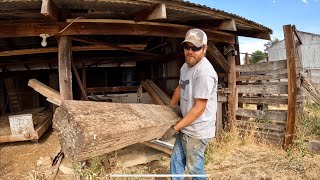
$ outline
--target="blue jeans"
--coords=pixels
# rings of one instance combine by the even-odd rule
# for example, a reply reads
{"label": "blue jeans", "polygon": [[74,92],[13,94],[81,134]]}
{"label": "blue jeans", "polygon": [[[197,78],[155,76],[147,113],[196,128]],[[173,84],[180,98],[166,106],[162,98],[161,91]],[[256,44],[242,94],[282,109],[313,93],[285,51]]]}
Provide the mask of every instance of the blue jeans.
{"label": "blue jeans", "polygon": [[[176,137],[176,139],[171,156],[170,169],[170,173],[173,174],[177,174],[184,175],[185,173],[185,167],[187,167],[187,170],[189,174],[205,175],[204,164],[204,153],[207,145],[210,139],[198,139],[192,138],[181,132],[179,132]],[[208,179],[205,177],[194,177],[191,179],[195,180],[199,180]],[[174,177],[171,179],[176,180],[181,180],[185,178],[181,177]]]}

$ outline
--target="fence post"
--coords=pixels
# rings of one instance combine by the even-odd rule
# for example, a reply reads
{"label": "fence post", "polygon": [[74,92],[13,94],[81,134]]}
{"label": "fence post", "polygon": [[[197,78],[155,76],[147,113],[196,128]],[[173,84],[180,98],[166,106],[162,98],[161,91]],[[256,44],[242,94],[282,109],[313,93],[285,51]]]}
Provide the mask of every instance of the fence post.
{"label": "fence post", "polygon": [[293,27],[290,25],[286,25],[284,26],[283,26],[285,41],[286,56],[287,60],[288,80],[288,109],[287,116],[286,131],[284,144],[287,148],[292,142],[295,128],[296,114],[297,92],[297,77],[296,72],[295,51],[295,47],[294,36]]}

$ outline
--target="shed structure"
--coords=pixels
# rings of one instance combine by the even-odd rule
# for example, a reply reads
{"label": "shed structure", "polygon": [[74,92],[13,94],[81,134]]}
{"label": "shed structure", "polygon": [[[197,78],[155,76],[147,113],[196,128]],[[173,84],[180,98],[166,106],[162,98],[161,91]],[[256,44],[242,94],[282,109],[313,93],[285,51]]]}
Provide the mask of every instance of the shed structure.
{"label": "shed structure", "polygon": [[[106,100],[116,102],[126,102],[122,100],[132,96],[127,93],[141,94],[140,84],[145,81],[157,91],[163,90],[170,98],[179,80],[179,71],[184,61],[183,51],[181,44],[186,32],[191,28],[202,28],[207,34],[209,39],[207,57],[213,65],[218,74],[219,79],[217,125],[219,131],[222,126],[232,128],[239,116],[257,116],[256,118],[269,116],[263,111],[254,112],[238,109],[238,98],[244,94],[264,94],[266,84],[258,84],[255,89],[243,82],[251,78],[250,74],[241,74],[246,77],[239,78],[241,72],[248,72],[252,70],[261,74],[262,65],[258,67],[240,67],[240,49],[238,41],[239,36],[270,40],[272,30],[262,25],[234,14],[181,0],[74,0],[70,1],[58,0],[34,0],[30,1],[14,0],[0,0],[0,67],[1,72],[0,81],[0,109],[2,113],[11,112],[18,112],[24,109],[47,107],[51,105],[47,100],[53,103],[70,99],[81,100]],[[47,85],[52,89],[51,98],[41,96],[31,88],[27,86],[29,79],[36,79]],[[285,131],[284,124],[287,117],[286,113],[271,112],[273,118],[281,116],[282,122],[281,126],[271,126],[278,131]],[[282,61],[280,66],[271,63],[266,70],[277,71],[282,66],[286,72],[286,64]],[[288,87],[282,84],[280,88],[274,89],[275,93],[287,94]],[[243,98],[239,103],[253,103],[250,99]],[[274,77],[263,75],[259,80]],[[288,103],[287,97],[281,102]],[[135,102],[141,102],[138,97]],[[45,86],[38,84],[38,88]],[[60,98],[53,99],[60,94]]]}
{"label": "shed structure", "polygon": [[[299,31],[297,31],[298,37],[299,35],[299,42],[297,36],[295,39],[298,43],[296,47],[297,55],[299,58],[301,62],[299,62],[301,69],[312,81],[318,88],[319,90],[320,86],[320,35],[318,34],[311,33]],[[286,59],[286,52],[284,40],[275,44],[266,50],[268,50],[268,60],[270,61],[274,61]],[[301,41],[301,45],[300,43],[300,39]]]}

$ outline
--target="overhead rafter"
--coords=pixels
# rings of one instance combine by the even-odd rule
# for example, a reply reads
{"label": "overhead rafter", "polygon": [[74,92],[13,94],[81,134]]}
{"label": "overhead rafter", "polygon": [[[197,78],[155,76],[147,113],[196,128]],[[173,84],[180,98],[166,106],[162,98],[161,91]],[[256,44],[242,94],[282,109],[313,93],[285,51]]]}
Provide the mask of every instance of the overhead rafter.
{"label": "overhead rafter", "polygon": [[209,60],[218,65],[226,72],[228,73],[230,70],[230,65],[223,55],[220,52],[213,43],[209,41],[208,44],[208,48],[207,53]]}
{"label": "overhead rafter", "polygon": [[[58,52],[58,47],[48,47],[46,48],[42,48],[26,49],[14,50],[4,51],[0,51],[0,57],[7,56],[21,55],[34,54],[47,53]],[[118,48],[113,47],[109,46],[95,45],[88,45],[86,46],[72,46],[71,49],[73,51],[85,51],[104,50],[118,50]],[[131,49],[132,50],[144,50],[146,46],[146,44],[120,44],[122,45],[118,45],[118,46]]]}
{"label": "overhead rafter", "polygon": [[156,4],[156,5],[149,7],[151,8],[145,9],[135,14],[134,15],[134,21],[139,22],[139,21],[154,20],[165,19],[167,18],[166,11],[166,5],[164,4]]}
{"label": "overhead rafter", "polygon": [[237,31],[235,20],[231,19],[227,19],[229,20],[223,20],[219,26],[218,27],[219,30],[226,30],[233,31]]}
{"label": "overhead rafter", "polygon": [[[67,28],[60,33],[60,35],[127,35],[150,36],[172,37],[177,38],[184,38],[186,32],[193,27],[189,26],[173,24],[152,22],[136,22],[128,20],[113,20],[101,19],[99,20],[95,19],[91,20],[87,19],[79,19],[74,22]],[[0,38],[9,37],[16,37],[39,36],[39,34],[59,34],[59,31],[65,28],[69,24],[65,23],[10,23],[6,24],[0,24]],[[209,40],[219,42],[234,43],[236,35],[229,33],[222,32],[214,30],[208,30],[204,32],[206,32]]]}
{"label": "overhead rafter", "polygon": [[142,51],[133,50],[129,48],[125,47],[122,47],[118,45],[114,45],[109,43],[99,41],[92,39],[83,38],[71,37],[72,40],[80,42],[84,42],[85,43],[99,45],[108,46],[115,49],[124,51],[129,52],[140,54],[151,56],[158,56],[158,55],[153,53]]}
{"label": "overhead rafter", "polygon": [[234,19],[218,20],[208,19],[204,19],[206,20],[202,20],[190,21],[192,22],[191,24],[197,27],[202,29],[206,29],[211,30],[209,29],[219,30],[236,31],[237,31],[237,29],[236,24]]}
{"label": "overhead rafter", "polygon": [[52,0],[42,0],[41,13],[43,15],[54,21],[58,21],[59,17],[59,11],[55,4],[54,4]]}

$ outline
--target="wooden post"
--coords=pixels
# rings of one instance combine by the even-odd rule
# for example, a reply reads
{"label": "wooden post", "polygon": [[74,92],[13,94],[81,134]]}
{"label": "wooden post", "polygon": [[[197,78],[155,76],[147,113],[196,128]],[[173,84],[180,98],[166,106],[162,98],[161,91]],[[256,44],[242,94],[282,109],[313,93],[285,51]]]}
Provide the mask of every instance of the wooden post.
{"label": "wooden post", "polygon": [[88,100],[85,90],[82,85],[82,83],[79,75],[77,69],[73,60],[70,61],[73,63],[71,63],[73,71],[75,75],[77,82],[82,94],[82,97],[84,97],[84,100]]}
{"label": "wooden post", "polygon": [[248,53],[245,53],[245,62],[246,66],[248,64],[250,64],[249,59]]}
{"label": "wooden post", "polygon": [[71,41],[68,36],[61,36],[59,40],[58,51],[58,63],[59,79],[59,83],[61,100],[71,100],[73,99],[72,86],[72,82],[71,63],[72,54],[71,47]]}
{"label": "wooden post", "polygon": [[236,113],[236,102],[238,102],[234,99],[237,97],[235,93],[236,93],[236,79],[235,62],[235,58],[232,51],[230,51],[227,55],[227,59],[230,66],[230,70],[228,74],[228,87],[230,92],[231,92],[228,97],[228,120],[227,127],[231,130],[233,130],[235,127]]}
{"label": "wooden post", "polygon": [[286,147],[292,143],[294,132],[296,118],[296,114],[297,92],[297,80],[296,71],[295,52],[294,33],[291,25],[287,25],[283,26],[285,40],[286,56],[287,60],[288,78],[288,111],[287,116],[286,131],[284,144],[285,146]]}
{"label": "wooden post", "polygon": [[[85,91],[86,94],[86,87],[87,89],[86,82],[86,69],[85,62],[82,62],[82,85]],[[81,98],[84,99],[84,97]]]}

